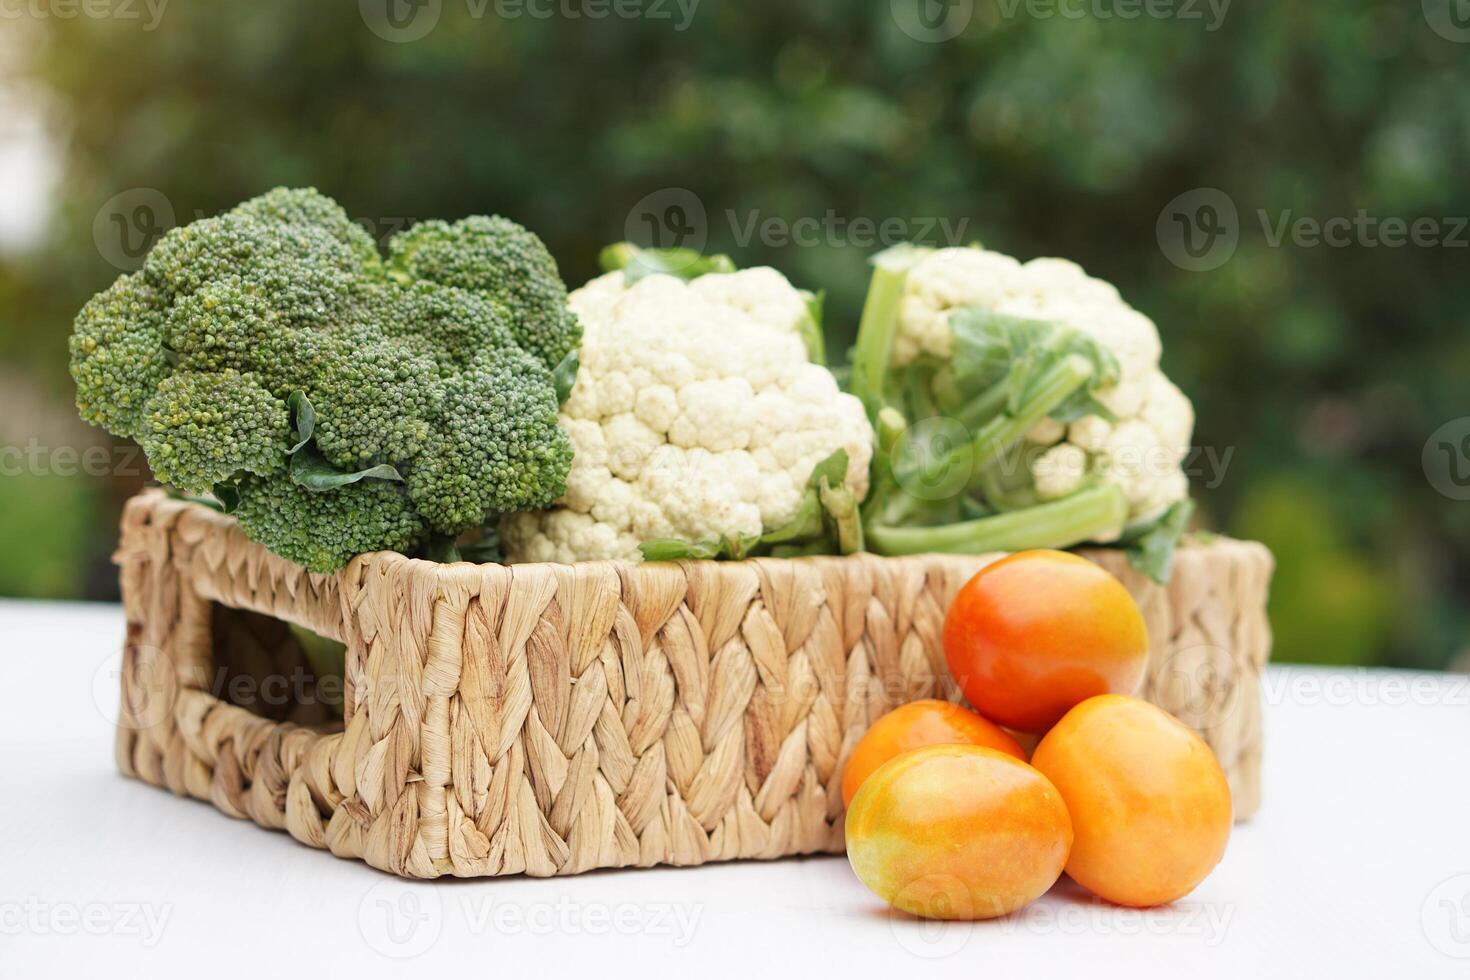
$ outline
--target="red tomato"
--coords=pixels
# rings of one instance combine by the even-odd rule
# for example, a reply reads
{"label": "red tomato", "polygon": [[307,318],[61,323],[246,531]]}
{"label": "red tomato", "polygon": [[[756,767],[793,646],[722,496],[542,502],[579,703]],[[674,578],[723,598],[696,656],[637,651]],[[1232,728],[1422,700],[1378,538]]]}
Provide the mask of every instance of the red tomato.
{"label": "red tomato", "polygon": [[1191,892],[1221,860],[1232,829],[1232,803],[1228,782],[1211,749],[1197,734],[1157,707],[1137,699],[1113,695],[1090,699],[1070,711],[1039,743],[1033,765],[1050,779],[1065,800],[1075,832],[1075,843],[1065,870],[1074,880],[1108,901],[1128,906],[1152,906],[1173,901]]}
{"label": "red tomato", "polygon": [[873,724],[854,749],[846,764],[842,786],[843,803],[848,806],[864,780],[881,765],[903,752],[937,744],[972,744],[996,749],[1025,762],[1027,756],[1013,737],[998,726],[962,706],[939,700],[921,700],[906,704],[886,714]]}
{"label": "red tomato", "polygon": [[971,705],[988,719],[1023,732],[1043,732],[1079,702],[1104,693],[1132,694],[1145,673],[1148,643],[1144,619],[1129,593],[1115,577],[1094,563],[1070,553],[1043,550],[1017,553],[987,566],[962,587],[945,618],[943,644],[950,671]]}
{"label": "red tomato", "polygon": [[878,768],[855,795],[845,823],[848,858],[860,881],[890,905],[920,917],[946,919],[984,919],[1008,914],[1041,896],[1056,882],[1065,866],[1074,836],[1062,795],[1039,771],[1007,754],[988,748],[970,745],[937,745],[903,753]]}

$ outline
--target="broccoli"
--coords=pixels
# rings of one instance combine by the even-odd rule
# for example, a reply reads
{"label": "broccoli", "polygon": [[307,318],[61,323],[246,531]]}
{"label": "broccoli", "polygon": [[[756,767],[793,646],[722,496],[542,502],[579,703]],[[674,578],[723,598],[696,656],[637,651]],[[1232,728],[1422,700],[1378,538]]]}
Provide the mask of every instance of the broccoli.
{"label": "broccoli", "polygon": [[434,548],[507,512],[544,508],[563,494],[573,446],[558,424],[558,375],[581,336],[554,262],[536,235],[502,217],[424,223],[390,241],[388,259],[335,202],[313,190],[276,189],[221,215],[171,230],[151,251],[140,271],[122,277],[88,303],[76,319],[70,350],[81,418],[142,445],[158,479],[188,494],[212,494],[254,540],[316,572],[332,571],[366,550]]}
{"label": "broccoli", "polygon": [[425,221],[389,241],[389,274],[401,282],[424,281],[470,290],[486,297],[500,309],[509,313],[507,320],[516,343],[552,369],[576,348],[581,337],[580,324],[567,306],[567,294],[552,256],[537,236],[504,217],[473,216],[452,224],[441,221]]}

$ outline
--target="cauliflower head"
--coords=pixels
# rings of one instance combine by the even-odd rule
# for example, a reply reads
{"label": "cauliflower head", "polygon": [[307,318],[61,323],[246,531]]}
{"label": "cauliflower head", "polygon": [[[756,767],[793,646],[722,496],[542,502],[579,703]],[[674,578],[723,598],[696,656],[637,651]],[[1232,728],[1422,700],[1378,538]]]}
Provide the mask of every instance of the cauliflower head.
{"label": "cauliflower head", "polygon": [[799,518],[815,468],[840,450],[846,453],[845,485],[860,499],[866,494],[874,435],[860,400],[841,392],[831,372],[810,360],[804,334],[812,321],[807,297],[770,267],[684,277],[660,273],[637,275],[620,269],[599,277],[571,294],[569,303],[583,326],[579,373],[560,414],[575,449],[565,495],[552,510],[509,515],[502,524],[502,544],[509,561],[640,560],[645,542],[670,539],[692,543],[754,539]]}
{"label": "cauliflower head", "polygon": [[[1191,443],[1194,421],[1192,402],[1160,371],[1161,342],[1155,323],[1126,303],[1112,284],[1088,276],[1078,264],[1058,258],[1040,258],[1024,263],[1000,253],[977,248],[945,248],[922,257],[909,269],[900,303],[892,353],[893,365],[903,367],[926,357],[947,361],[955,351],[951,315],[961,308],[975,308],[1020,318],[1058,323],[1095,340],[1117,359],[1117,381],[1092,392],[1108,415],[1089,413],[1069,422],[1048,415],[1026,430],[1025,442],[1044,451],[1034,453],[1031,468],[1038,497],[1053,501],[1075,492],[1092,474],[1121,488],[1128,502],[1128,523],[1153,519],[1188,496],[1188,481],[1182,467]],[[1116,538],[1123,530],[1121,526],[1100,540]]]}
{"label": "cauliflower head", "polygon": [[[1150,575],[1166,577],[1174,543],[1188,517],[1188,483],[1184,468],[1195,420],[1190,401],[1160,370],[1161,340],[1153,321],[1124,302],[1115,288],[1066,260],[1046,257],[1025,262],[980,247],[932,249],[901,245],[878,256],[854,355],[853,386],[886,436],[869,511],[869,540],[880,552],[1069,546],[1086,542],[1121,543],[1140,553]],[[935,474],[946,477],[944,492],[924,493]],[[945,440],[914,448],[924,433],[942,432]],[[927,531],[948,527],[942,538]]]}

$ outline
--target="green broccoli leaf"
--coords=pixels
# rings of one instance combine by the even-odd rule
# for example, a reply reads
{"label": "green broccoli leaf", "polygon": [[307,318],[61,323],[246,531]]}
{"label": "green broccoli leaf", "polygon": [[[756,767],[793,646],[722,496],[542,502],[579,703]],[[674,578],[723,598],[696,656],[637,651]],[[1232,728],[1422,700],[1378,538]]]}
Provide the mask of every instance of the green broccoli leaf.
{"label": "green broccoli leaf", "polygon": [[1175,552],[1195,507],[1191,499],[1186,498],[1174,504],[1158,518],[1139,526],[1126,529],[1119,543],[1125,550],[1133,567],[1161,585],[1166,585],[1170,578]]}
{"label": "green broccoli leaf", "polygon": [[304,391],[295,391],[289,397],[287,403],[292,429],[293,446],[287,451],[289,455],[294,455],[309,443],[314,434],[317,418],[315,408]]}
{"label": "green broccoli leaf", "polygon": [[687,248],[645,249],[628,242],[623,242],[604,247],[599,258],[601,267],[608,272],[623,271],[626,283],[630,285],[649,275],[660,274],[671,275],[689,281],[707,274],[733,273],[738,269],[730,257],[723,255],[706,256],[696,250]]}
{"label": "green broccoli leaf", "polygon": [[396,468],[388,464],[381,464],[354,472],[346,472],[339,469],[326,460],[314,446],[309,446],[291,456],[290,475],[293,483],[313,491],[329,491],[367,479],[402,482],[403,478]]}
{"label": "green broccoli leaf", "polygon": [[556,393],[558,404],[564,404],[572,391],[580,366],[580,359],[578,349],[573,349],[565,355],[553,371],[552,378]]}
{"label": "green broccoli leaf", "polygon": [[238,485],[231,483],[220,483],[214,487],[212,493],[219,502],[221,512],[228,514],[233,513],[239,506],[241,497]]}

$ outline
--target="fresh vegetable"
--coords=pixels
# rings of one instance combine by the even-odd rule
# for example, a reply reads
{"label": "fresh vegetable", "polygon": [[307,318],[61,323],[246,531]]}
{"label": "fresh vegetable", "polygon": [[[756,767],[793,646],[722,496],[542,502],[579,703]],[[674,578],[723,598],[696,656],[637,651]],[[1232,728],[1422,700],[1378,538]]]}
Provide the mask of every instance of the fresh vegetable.
{"label": "fresh vegetable", "polygon": [[1148,638],[1144,621],[1135,601],[1118,580],[1097,564],[1067,552],[1029,551],[1008,556],[985,567],[961,588],[947,613],[943,630],[943,647],[950,672],[972,706],[997,723],[1024,732],[1043,732],[1075,705],[1098,694],[1131,694],[1142,680],[1146,668]]}
{"label": "fresh vegetable", "polygon": [[556,371],[576,345],[580,332],[552,258],[534,234],[504,218],[472,217],[455,224],[429,221],[391,239],[385,260],[369,236],[332,201],[312,190],[277,189],[223,214],[172,230],[152,249],[140,272],[122,277],[80,311],[70,346],[78,407],[83,419],[141,443],[157,478],[189,494],[209,494],[234,513],[249,537],[316,572],[332,571],[358,553],[382,549],[407,550],[440,544],[503,513],[546,506],[563,493],[573,445],[557,423]]}
{"label": "fresh vegetable", "polygon": [[873,489],[865,509],[869,547],[883,555],[934,551],[975,553],[1109,541],[1128,548],[1137,566],[1160,581],[1167,578],[1174,545],[1189,516],[1188,483],[1182,468],[1194,426],[1192,404],[1159,370],[1160,343],[1155,324],[1123,302],[1114,288],[1061,259],[1039,259],[1026,263],[979,248],[930,249],[902,245],[878,255],[854,353],[851,389],[862,398],[881,436]]}
{"label": "fresh vegetable", "polygon": [[872,725],[854,748],[845,765],[842,786],[843,803],[848,806],[863,782],[877,769],[891,759],[905,752],[924,747],[943,744],[969,744],[993,748],[1025,762],[1025,753],[1015,739],[1003,729],[977,714],[953,703],[932,699],[911,702],[888,712]]}
{"label": "fresh vegetable", "polygon": [[1072,845],[1073,831],[1061,794],[1041,773],[1005,752],[972,745],[938,745],[903,753],[880,767],[861,785],[845,818],[848,858],[859,879],[881,899],[910,914],[937,919],[983,919],[1006,915],[1044,894],[1060,876]]}
{"label": "fresh vegetable", "polygon": [[1077,882],[1104,899],[1122,905],[1144,907],[1168,903],[1191,892],[1222,858],[1232,828],[1232,805],[1228,783],[1213,753],[1198,735],[1159,708],[1134,698],[1107,694],[1087,700],[1070,711],[1040,742],[1031,761],[1059,790],[1070,812],[1076,839],[1065,871]]}
{"label": "fresh vegetable", "polygon": [[611,271],[572,293],[570,303],[585,326],[577,378],[560,418],[576,449],[565,495],[552,510],[514,514],[501,527],[506,556],[513,561],[703,558],[852,551],[862,548],[859,504],[867,489],[873,434],[860,401],[840,391],[831,372],[811,359],[817,327],[815,297],[800,292],[773,268],[734,270],[728,259],[675,251],[647,252],[622,244],[603,253]]}

